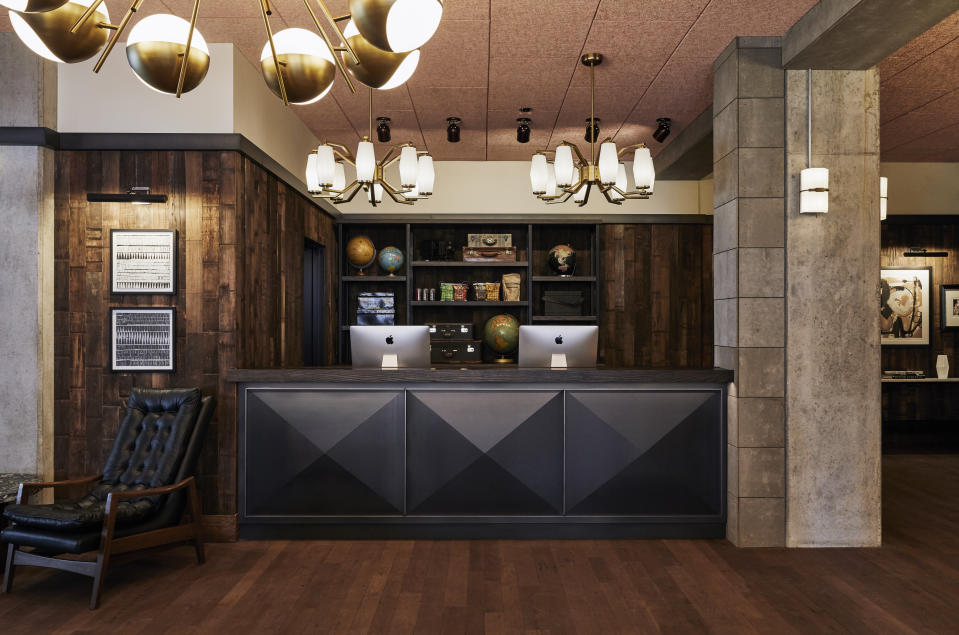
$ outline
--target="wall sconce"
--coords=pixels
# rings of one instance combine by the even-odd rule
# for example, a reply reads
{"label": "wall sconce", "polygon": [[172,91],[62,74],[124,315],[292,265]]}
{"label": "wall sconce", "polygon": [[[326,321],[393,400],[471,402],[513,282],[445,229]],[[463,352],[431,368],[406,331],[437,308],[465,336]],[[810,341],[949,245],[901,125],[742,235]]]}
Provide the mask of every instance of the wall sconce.
{"label": "wall sconce", "polygon": [[880,177],[880,220],[882,221],[886,220],[887,216],[888,183],[888,177]]}
{"label": "wall sconce", "polygon": [[129,203],[136,205],[145,205],[153,203],[166,203],[168,199],[167,195],[163,194],[151,194],[151,187],[137,186],[133,186],[128,189],[126,193],[115,193],[89,192],[87,195],[87,202]]}
{"label": "wall sconce", "polygon": [[811,168],[812,133],[812,109],[811,86],[811,70],[807,68],[807,168],[801,171],[800,178],[800,213],[828,213],[829,193],[829,173],[827,168]]}

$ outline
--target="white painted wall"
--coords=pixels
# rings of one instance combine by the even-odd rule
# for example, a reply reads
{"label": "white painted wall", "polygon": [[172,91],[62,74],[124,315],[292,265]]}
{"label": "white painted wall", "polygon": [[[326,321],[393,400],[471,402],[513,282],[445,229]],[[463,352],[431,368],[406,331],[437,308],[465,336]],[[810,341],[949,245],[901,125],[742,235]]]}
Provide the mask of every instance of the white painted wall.
{"label": "white painted wall", "polygon": [[881,163],[880,168],[880,175],[889,178],[888,201],[888,211],[889,215],[914,214],[959,214],[959,163]]}

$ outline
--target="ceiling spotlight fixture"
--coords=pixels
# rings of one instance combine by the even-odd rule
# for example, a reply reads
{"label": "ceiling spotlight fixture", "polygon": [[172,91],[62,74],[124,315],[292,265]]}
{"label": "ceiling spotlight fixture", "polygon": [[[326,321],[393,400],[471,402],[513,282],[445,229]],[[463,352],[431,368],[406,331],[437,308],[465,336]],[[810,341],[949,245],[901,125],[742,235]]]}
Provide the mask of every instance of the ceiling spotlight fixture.
{"label": "ceiling spotlight fixture", "polygon": [[669,136],[671,127],[671,119],[667,117],[663,117],[661,118],[657,118],[658,127],[654,132],[652,136],[657,142],[662,143]]}
{"label": "ceiling spotlight fixture", "polygon": [[457,117],[447,117],[447,140],[451,143],[458,143],[460,140],[460,127],[461,119]]}
{"label": "ceiling spotlight fixture", "polygon": [[[587,139],[590,144],[589,159],[585,158],[576,144],[564,141],[555,148],[553,165],[548,162],[547,152],[536,152],[532,158],[530,174],[533,194],[548,203],[563,203],[571,198],[581,206],[587,204],[590,191],[595,187],[611,203],[620,204],[627,199],[647,199],[653,192],[655,172],[649,149],[642,142],[619,149],[610,137],[601,142],[598,159],[595,144],[599,131],[598,120],[595,116],[595,67],[603,62],[602,54],[592,53],[581,56],[581,63],[590,68],[591,112],[587,121]],[[634,187],[630,189],[628,183],[628,174],[619,157],[634,149],[633,169]]]}
{"label": "ceiling spotlight fixture", "polygon": [[888,177],[880,177],[880,220],[883,221],[887,219],[888,195]]}
{"label": "ceiling spotlight fixture", "polygon": [[[294,27],[273,34],[269,19],[273,14],[270,0],[251,0],[259,4],[267,37],[261,56],[261,70],[266,84],[287,104],[311,104],[328,94],[338,69],[352,92],[356,92],[351,76],[372,88],[389,89],[403,84],[414,73],[420,56],[418,49],[434,35],[442,18],[443,0],[349,0],[350,13],[334,16],[322,0],[316,0],[324,25],[309,0],[303,1],[317,33]],[[0,6],[10,9],[10,18],[16,34],[35,53],[58,63],[77,63],[101,53],[93,69],[97,74],[145,0],[133,0],[120,22],[112,25],[104,0],[0,0]],[[200,0],[194,0],[190,21],[168,14],[149,16],[132,28],[127,46],[128,61],[140,79],[153,89],[180,96],[196,87],[206,76],[210,63],[208,46],[196,28]],[[337,23],[349,21],[342,32]]]}
{"label": "ceiling spotlight fixture", "polygon": [[522,117],[517,119],[518,124],[516,140],[520,143],[528,143],[530,139],[531,131],[529,124],[533,121],[530,118]]}
{"label": "ceiling spotlight fixture", "polygon": [[[369,134],[360,141],[354,154],[344,145],[326,142],[308,155],[306,170],[307,187],[314,198],[326,198],[337,204],[352,201],[362,189],[367,199],[374,207],[382,201],[384,192],[397,203],[411,205],[417,200],[431,194],[435,178],[432,159],[426,151],[418,151],[411,142],[392,146],[383,158],[377,161],[373,141],[373,89],[369,88]],[[397,162],[399,163],[400,188],[394,187],[385,178],[385,169]],[[348,163],[356,169],[356,179],[346,184],[344,163]],[[390,119],[381,117],[377,133]]]}
{"label": "ceiling spotlight fixture", "polygon": [[378,126],[376,127],[378,141],[382,143],[386,143],[391,141],[391,131],[390,127],[391,119],[388,117],[377,117]]}
{"label": "ceiling spotlight fixture", "polygon": [[828,213],[829,201],[829,172],[827,168],[811,168],[812,132],[812,108],[811,85],[811,70],[807,69],[807,168],[800,172],[800,213]]}
{"label": "ceiling spotlight fixture", "polygon": [[594,143],[599,138],[600,128],[600,118],[596,117],[590,117],[586,119],[586,131],[584,136],[584,140],[589,143]]}
{"label": "ceiling spotlight fixture", "polygon": [[126,193],[115,193],[89,192],[86,199],[90,202],[129,203],[137,205],[144,205],[154,203],[166,203],[168,199],[167,195],[163,194],[151,194],[151,188],[143,186],[133,186],[128,189]]}

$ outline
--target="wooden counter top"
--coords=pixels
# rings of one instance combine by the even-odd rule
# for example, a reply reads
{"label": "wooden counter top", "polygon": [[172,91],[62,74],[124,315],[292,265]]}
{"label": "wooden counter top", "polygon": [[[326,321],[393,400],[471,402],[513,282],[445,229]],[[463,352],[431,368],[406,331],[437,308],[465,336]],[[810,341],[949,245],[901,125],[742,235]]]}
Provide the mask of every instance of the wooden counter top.
{"label": "wooden counter top", "polygon": [[559,370],[531,368],[520,368],[514,365],[472,365],[461,367],[454,366],[425,369],[398,369],[394,370],[360,369],[339,366],[291,369],[232,369],[227,371],[226,380],[236,383],[378,383],[389,382],[412,383],[607,383],[701,384],[706,383],[726,384],[733,380],[733,371],[724,369],[652,369],[599,367]]}

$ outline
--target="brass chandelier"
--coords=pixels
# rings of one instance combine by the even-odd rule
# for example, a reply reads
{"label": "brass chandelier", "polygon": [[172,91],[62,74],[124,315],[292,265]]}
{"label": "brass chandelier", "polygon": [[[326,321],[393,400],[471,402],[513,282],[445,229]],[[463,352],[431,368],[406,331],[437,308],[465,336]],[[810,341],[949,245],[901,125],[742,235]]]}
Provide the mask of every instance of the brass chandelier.
{"label": "brass chandelier", "polygon": [[[590,144],[588,161],[576,145],[564,140],[555,148],[553,164],[548,162],[548,151],[534,153],[532,157],[530,175],[533,195],[549,204],[564,203],[571,198],[581,207],[587,204],[592,188],[597,188],[610,203],[621,205],[625,199],[647,199],[653,194],[655,170],[649,149],[643,143],[633,144],[617,150],[616,143],[608,136],[600,145],[598,160],[595,143],[599,133],[598,120],[595,116],[595,67],[602,63],[604,57],[598,53],[582,55],[581,63],[590,69],[590,117],[587,121],[586,139]],[[629,189],[627,170],[624,163],[620,159],[623,155],[634,149],[633,173],[634,187]]]}
{"label": "brass chandelier", "polygon": [[[361,190],[366,192],[366,198],[374,207],[382,202],[384,192],[394,201],[401,204],[412,205],[416,200],[432,195],[435,176],[432,157],[425,151],[418,151],[412,143],[397,144],[392,146],[383,158],[377,161],[373,141],[373,89],[369,88],[369,134],[359,142],[355,155],[343,144],[326,142],[308,155],[306,174],[307,187],[314,198],[326,198],[337,204],[351,202]],[[385,169],[399,162],[400,188],[393,186],[385,179]],[[347,185],[344,162],[355,168],[356,178]]]}
{"label": "brass chandelier", "polygon": [[[352,92],[356,91],[351,77],[373,88],[386,89],[401,85],[414,73],[419,57],[419,48],[433,36],[441,20],[444,0],[350,0],[348,14],[332,16],[323,0],[314,0],[327,29],[331,29],[334,39],[329,36],[309,0],[303,0],[316,31],[290,27],[274,34],[269,19],[273,13],[270,0],[254,0],[260,4],[267,40],[261,55],[261,72],[268,87],[287,104],[312,104],[329,93],[338,69]],[[113,25],[103,0],[0,0],[0,5],[9,9],[14,30],[23,42],[36,53],[58,63],[82,62],[100,53],[93,71],[98,74],[133,16],[139,11],[144,0],[134,0],[120,22]],[[208,45],[196,26],[200,0],[194,0],[190,21],[171,14],[155,14],[141,20],[131,29],[126,47],[128,62],[141,81],[154,90],[178,96],[199,86],[211,65]],[[342,32],[337,24],[348,21]]]}

